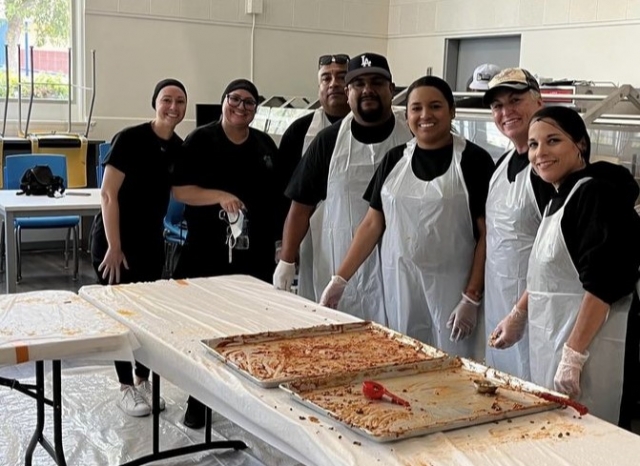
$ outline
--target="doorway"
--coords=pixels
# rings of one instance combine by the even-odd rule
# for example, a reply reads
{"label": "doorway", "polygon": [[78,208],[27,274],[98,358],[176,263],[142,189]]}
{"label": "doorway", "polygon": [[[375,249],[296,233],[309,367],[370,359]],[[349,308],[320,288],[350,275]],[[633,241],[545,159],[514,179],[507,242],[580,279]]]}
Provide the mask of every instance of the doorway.
{"label": "doorway", "polygon": [[444,78],[455,91],[462,92],[466,91],[474,70],[478,65],[489,63],[495,64],[501,68],[516,67],[520,66],[520,50],[521,38],[519,34],[512,36],[502,36],[456,39],[446,39],[445,48]]}

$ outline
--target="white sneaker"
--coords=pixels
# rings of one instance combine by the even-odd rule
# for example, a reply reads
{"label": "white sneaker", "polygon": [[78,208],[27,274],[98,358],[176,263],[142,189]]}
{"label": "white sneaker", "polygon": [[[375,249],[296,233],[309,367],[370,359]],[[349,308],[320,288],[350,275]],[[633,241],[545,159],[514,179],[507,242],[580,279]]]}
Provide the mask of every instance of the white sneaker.
{"label": "white sneaker", "polygon": [[141,417],[148,416],[151,412],[151,408],[142,395],[132,386],[128,386],[125,390],[121,391],[121,398],[118,402],[118,406],[128,415],[135,417]]}
{"label": "white sneaker", "polygon": [[[146,380],[135,386],[138,393],[142,396],[146,403],[151,407],[153,406],[152,402],[153,398],[152,393],[152,386],[150,380]],[[165,410],[166,404],[164,399],[160,395],[159,400],[159,410],[161,411]]]}

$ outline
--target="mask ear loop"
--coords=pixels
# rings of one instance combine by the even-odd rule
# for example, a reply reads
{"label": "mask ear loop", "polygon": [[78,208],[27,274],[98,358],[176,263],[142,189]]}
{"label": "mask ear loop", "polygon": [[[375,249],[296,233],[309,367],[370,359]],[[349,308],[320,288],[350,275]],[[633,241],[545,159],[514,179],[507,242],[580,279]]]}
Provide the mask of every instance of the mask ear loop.
{"label": "mask ear loop", "polygon": [[230,227],[227,231],[227,236],[228,240],[227,245],[228,243],[229,248],[233,249],[236,246],[237,240],[231,233]]}
{"label": "mask ear loop", "polygon": [[232,225],[236,224],[239,220],[241,215],[237,215],[236,219],[234,221],[230,221],[229,216],[227,212],[223,210],[219,210],[219,219],[225,221],[228,225]]}
{"label": "mask ear loop", "polygon": [[237,223],[239,215],[235,222],[230,222],[228,217],[228,213],[222,209],[219,213],[219,219],[227,223],[227,239],[226,243],[230,249],[234,249],[237,241],[232,233],[231,229],[231,225]]}

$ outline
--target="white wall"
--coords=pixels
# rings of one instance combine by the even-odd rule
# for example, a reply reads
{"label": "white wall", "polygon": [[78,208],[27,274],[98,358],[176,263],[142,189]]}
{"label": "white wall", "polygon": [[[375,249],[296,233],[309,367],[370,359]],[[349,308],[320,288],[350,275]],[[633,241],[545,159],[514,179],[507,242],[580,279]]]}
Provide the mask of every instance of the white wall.
{"label": "white wall", "polygon": [[[96,123],[91,136],[108,139],[122,127],[150,119],[154,113],[149,105],[154,84],[164,77],[174,77],[181,80],[187,88],[189,101],[187,117],[177,130],[184,136],[195,126],[195,103],[217,103],[226,84],[237,77],[251,77],[251,15],[245,15],[244,0],[86,0],[85,13],[86,55],[95,48],[97,59],[97,94],[94,115]],[[313,96],[317,93],[317,57],[325,53],[344,53],[355,54],[367,51],[386,53],[389,0],[264,0],[264,12],[256,17],[254,61],[254,80],[261,94],[268,97],[274,94]]]}
{"label": "white wall", "polygon": [[443,75],[445,39],[512,34],[521,34],[521,65],[541,77],[583,79],[597,81],[610,81],[620,84],[629,83],[640,87],[640,78],[635,51],[640,40],[640,0],[390,0],[388,35],[388,58],[393,65],[397,83],[406,84],[425,73],[427,66],[432,66],[434,74]]}
{"label": "white wall", "polygon": [[[263,95],[314,96],[316,92],[316,58],[326,52],[355,54],[367,51],[387,53],[396,84],[406,85],[432,67],[434,74],[442,75],[445,39],[512,34],[522,34],[521,65],[542,77],[583,79],[640,85],[640,75],[633,50],[640,41],[640,0],[264,0],[264,13],[256,17],[254,60],[254,80]],[[195,126],[195,102],[218,102],[225,85],[235,77],[251,77],[251,16],[244,13],[245,0],[85,0],[85,45],[87,57],[91,48],[97,51],[97,95],[92,136],[109,139],[120,128],[152,118],[150,96],[156,81],[168,76],[179,78],[187,86],[190,104],[186,120],[178,129],[183,136]]]}

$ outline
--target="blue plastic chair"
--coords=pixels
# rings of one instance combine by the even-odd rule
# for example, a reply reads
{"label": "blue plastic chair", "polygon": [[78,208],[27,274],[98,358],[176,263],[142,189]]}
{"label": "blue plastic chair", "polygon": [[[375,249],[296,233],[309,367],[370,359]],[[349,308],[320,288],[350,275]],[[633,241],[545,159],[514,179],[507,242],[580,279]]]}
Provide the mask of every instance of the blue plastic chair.
{"label": "blue plastic chair", "polygon": [[[21,233],[23,229],[43,229],[66,228],[67,232],[64,254],[65,258],[65,268],[68,268],[68,245],[71,233],[73,230],[74,281],[78,278],[79,259],[78,249],[80,216],[53,216],[51,217],[28,217],[16,218],[14,224],[14,231],[17,249],[17,281],[21,281]],[[66,185],[67,179],[67,167],[65,155],[47,154],[26,154],[24,155],[11,155],[6,157],[3,175],[3,183],[4,189],[19,189],[23,173],[36,165],[48,165],[54,174],[62,177]]]}
{"label": "blue plastic chair", "polygon": [[97,187],[100,188],[102,184],[103,176],[104,178],[104,168],[103,164],[109,151],[111,147],[111,143],[106,142],[102,143],[98,146],[98,152],[99,156],[98,159],[98,163],[96,167],[96,173]]}
{"label": "blue plastic chair", "polygon": [[165,266],[169,276],[171,276],[173,272],[175,264],[175,257],[179,248],[184,245],[187,234],[187,227],[184,218],[184,204],[176,200],[171,196],[167,212],[163,222],[164,226],[165,254],[166,259]]}

